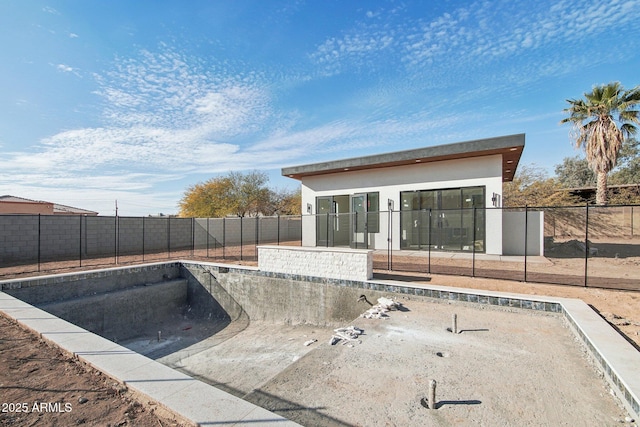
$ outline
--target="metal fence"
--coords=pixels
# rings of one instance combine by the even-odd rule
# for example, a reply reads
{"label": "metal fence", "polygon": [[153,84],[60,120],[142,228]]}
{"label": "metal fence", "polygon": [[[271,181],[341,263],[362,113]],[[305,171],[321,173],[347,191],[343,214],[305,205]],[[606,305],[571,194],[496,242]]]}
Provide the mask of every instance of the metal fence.
{"label": "metal fence", "polygon": [[[381,213],[380,222],[387,221],[389,239],[386,251],[376,250],[374,254],[374,268],[389,270],[454,275],[567,285],[628,290],[640,290],[640,205],[622,206],[540,207],[476,209],[452,211],[425,210]],[[495,255],[485,247],[491,236],[500,233],[503,255]],[[409,247],[401,242],[409,227],[417,228],[420,238]],[[449,212],[458,222],[447,230],[437,220],[441,212]],[[449,250],[442,245],[442,233],[447,231],[453,238],[448,241]],[[497,213],[501,221],[499,231],[489,219]],[[394,249],[394,241],[400,240],[400,250]],[[408,227],[402,225],[407,223],[407,216],[412,220]],[[455,251],[450,247],[458,245]]]}
{"label": "metal fence", "polygon": [[144,217],[101,217],[66,215],[0,215],[0,276],[59,270],[78,267],[103,266],[181,258],[201,258],[251,262],[257,260],[257,246],[263,244],[276,244],[301,245],[301,217],[205,218]]}
{"label": "metal fence", "polygon": [[[372,213],[236,218],[106,217],[24,215],[0,215],[0,276],[92,266],[100,266],[183,258],[252,263],[257,262],[257,246],[262,244],[295,245],[306,245],[366,248],[374,250],[374,268],[378,270],[455,275],[579,286],[631,290],[640,290],[640,205],[622,206],[542,207],[401,211],[385,211]],[[490,247],[500,241],[500,256]]]}

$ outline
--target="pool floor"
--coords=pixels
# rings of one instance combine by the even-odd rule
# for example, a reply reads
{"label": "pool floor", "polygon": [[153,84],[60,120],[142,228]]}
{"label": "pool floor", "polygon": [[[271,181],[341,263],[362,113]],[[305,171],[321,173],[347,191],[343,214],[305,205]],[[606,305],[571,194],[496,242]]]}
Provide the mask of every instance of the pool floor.
{"label": "pool floor", "polygon": [[[351,324],[365,330],[358,340],[345,344],[329,345],[334,328],[306,325],[287,325],[268,322],[234,322],[208,338],[156,360],[301,424],[318,426],[353,425],[382,426],[465,425],[616,425],[625,418],[625,412],[617,403],[559,314],[533,312],[526,310],[475,306],[460,302],[448,303],[416,298],[403,300],[405,311],[392,311],[388,320],[355,318]],[[437,380],[437,410],[430,410],[424,406],[430,379]],[[449,330],[453,313],[457,315],[460,333],[454,334]]]}

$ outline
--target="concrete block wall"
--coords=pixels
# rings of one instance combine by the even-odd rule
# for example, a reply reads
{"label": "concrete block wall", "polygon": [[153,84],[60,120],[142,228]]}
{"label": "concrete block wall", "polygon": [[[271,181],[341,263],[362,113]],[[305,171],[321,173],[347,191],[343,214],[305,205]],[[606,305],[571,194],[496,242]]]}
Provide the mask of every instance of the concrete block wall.
{"label": "concrete block wall", "polygon": [[252,245],[261,242],[275,243],[279,241],[301,240],[301,226],[300,218],[277,217],[208,219],[139,217],[91,217],[66,215],[0,215],[0,267],[48,261],[71,260],[102,257],[113,257],[117,254],[126,255],[195,249],[214,248],[237,245],[241,243]]}
{"label": "concrete block wall", "polygon": [[22,263],[31,263],[37,261],[38,253],[38,217],[26,215],[0,215],[0,263],[7,265]]}
{"label": "concrete block wall", "polygon": [[256,218],[242,218],[242,227],[240,227],[240,218],[199,218],[195,219],[194,234],[194,245],[196,249],[213,248],[221,247],[223,244],[228,246],[239,245],[241,241],[245,244],[266,243],[272,243],[301,240],[302,234],[301,219],[298,217],[294,218],[284,217],[259,217],[256,222]]}
{"label": "concrete block wall", "polygon": [[118,254],[122,255],[137,254],[142,252],[145,248],[146,230],[143,234],[142,229],[147,226],[145,218],[123,217],[117,218],[117,225],[118,233],[116,237],[115,232],[115,223],[114,218],[109,218],[114,225],[111,227],[102,227],[106,230],[108,228],[111,233],[115,233],[110,236],[106,236],[105,242],[112,242],[113,253],[117,250]]}
{"label": "concrete block wall", "polygon": [[81,224],[83,217],[79,216],[58,216],[44,215],[40,217],[40,256],[43,261],[52,261],[60,258],[77,257],[81,254],[81,231],[83,224]]}
{"label": "concrete block wall", "polygon": [[287,246],[258,246],[258,267],[261,271],[277,273],[323,277],[346,280],[370,280],[373,276],[373,250],[358,250],[346,248],[291,247]]}
{"label": "concrete block wall", "polygon": [[107,255],[114,256],[116,249],[116,217],[84,217],[82,237],[83,241],[83,256],[91,257],[96,256],[103,256]]}

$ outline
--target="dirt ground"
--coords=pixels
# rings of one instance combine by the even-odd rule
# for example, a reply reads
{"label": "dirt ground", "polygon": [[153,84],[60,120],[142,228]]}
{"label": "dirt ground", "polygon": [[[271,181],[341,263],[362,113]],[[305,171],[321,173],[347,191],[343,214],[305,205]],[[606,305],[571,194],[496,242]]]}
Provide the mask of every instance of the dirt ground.
{"label": "dirt ground", "polygon": [[98,371],[80,362],[40,339],[33,333],[24,329],[4,316],[0,316],[0,425],[25,427],[30,426],[130,426],[153,427],[186,425],[177,420],[174,415],[139,396],[134,395],[122,385]]}
{"label": "dirt ground", "polygon": [[[102,426],[111,425],[160,426],[181,425],[172,415],[150,403],[114,386],[114,381],[74,360],[43,342],[39,338],[0,316],[0,387],[1,393],[0,425],[28,426],[33,425],[57,426],[78,425]],[[518,282],[444,275],[422,275],[408,272],[403,279],[410,281],[426,281],[435,285],[462,287],[528,294],[556,296],[581,299],[591,306],[598,312],[631,343],[640,349],[640,292]],[[457,408],[475,408],[477,405],[451,405]],[[358,399],[354,394],[345,393],[345,399]],[[375,372],[370,372],[371,384],[375,383]],[[457,399],[473,401],[472,397],[468,399],[461,395]],[[400,280],[402,273],[392,272]],[[17,412],[23,408],[27,408],[27,412]],[[84,403],[80,403],[80,399],[89,399]]]}

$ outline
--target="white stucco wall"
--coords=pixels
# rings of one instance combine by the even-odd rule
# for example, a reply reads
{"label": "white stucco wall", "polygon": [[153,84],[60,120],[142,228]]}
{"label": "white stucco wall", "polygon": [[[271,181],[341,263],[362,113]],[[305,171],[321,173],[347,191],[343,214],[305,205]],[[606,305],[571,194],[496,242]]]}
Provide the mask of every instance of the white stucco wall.
{"label": "white stucco wall", "polygon": [[[502,196],[502,155],[494,155],[473,158],[424,163],[359,171],[349,171],[333,174],[319,175],[303,178],[301,187],[303,216],[307,214],[307,206],[311,204],[311,213],[316,214],[316,197],[321,196],[349,195],[366,192],[379,192],[380,211],[387,211],[387,200],[393,200],[395,212],[400,210],[400,192],[405,191],[439,189],[478,186],[485,186],[486,192],[485,206],[492,207],[491,198],[494,192]],[[502,254],[502,219],[501,211],[488,209],[486,220],[486,254]],[[371,244],[374,249],[387,249],[386,216],[381,215],[380,233],[371,234],[373,240]],[[316,239],[315,221],[303,219],[303,246],[315,246]],[[397,237],[400,225],[394,216],[394,230],[393,249],[400,250],[400,241]]]}
{"label": "white stucco wall", "polygon": [[525,227],[526,229],[526,255],[531,256],[544,256],[544,212],[540,211],[530,211],[526,213],[526,219],[524,211],[504,211],[503,216],[503,255],[525,255]]}

